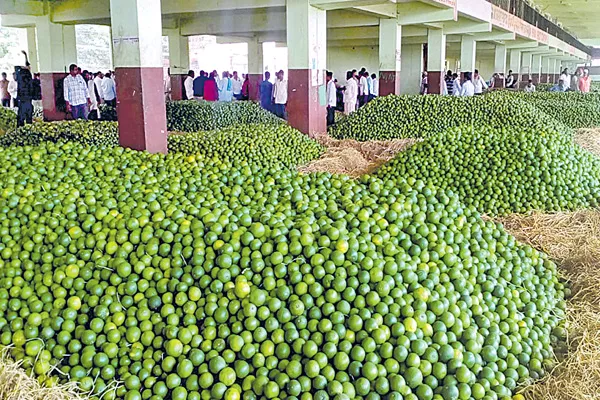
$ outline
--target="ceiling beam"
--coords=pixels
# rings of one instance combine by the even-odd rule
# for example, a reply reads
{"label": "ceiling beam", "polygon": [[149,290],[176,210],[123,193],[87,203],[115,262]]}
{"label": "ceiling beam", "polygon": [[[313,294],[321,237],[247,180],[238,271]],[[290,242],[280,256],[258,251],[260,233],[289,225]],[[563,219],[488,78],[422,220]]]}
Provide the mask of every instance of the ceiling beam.
{"label": "ceiling beam", "polygon": [[501,32],[492,32],[487,34],[479,34],[475,37],[476,41],[498,42],[513,41],[516,39],[516,34],[513,32],[499,33]]}
{"label": "ceiling beam", "polygon": [[445,34],[465,34],[484,33],[488,33],[492,31],[492,24],[489,22],[460,22],[460,20],[457,22],[451,22],[444,24],[443,30]]}
{"label": "ceiling beam", "polygon": [[311,0],[310,2],[312,6],[321,9],[326,10],[347,9],[353,7],[357,7],[378,5],[388,3],[388,0]]}
{"label": "ceiling beam", "polygon": [[360,12],[379,17],[390,18],[396,18],[398,14],[397,5],[393,3],[388,2],[384,4],[380,4],[354,7],[354,9]]}
{"label": "ceiling beam", "polygon": [[456,21],[457,16],[454,8],[442,8],[433,6],[419,2],[409,2],[407,3],[399,3],[397,7],[398,9],[398,22],[402,25],[409,25],[441,22],[452,21]]}
{"label": "ceiling beam", "polygon": [[41,16],[45,14],[44,3],[40,1],[32,0],[2,0],[0,3],[0,14],[4,16],[8,14],[18,15]]}
{"label": "ceiling beam", "polygon": [[379,26],[379,18],[374,16],[356,12],[348,10],[336,10],[327,12],[327,22],[328,26],[343,27],[366,26]]}

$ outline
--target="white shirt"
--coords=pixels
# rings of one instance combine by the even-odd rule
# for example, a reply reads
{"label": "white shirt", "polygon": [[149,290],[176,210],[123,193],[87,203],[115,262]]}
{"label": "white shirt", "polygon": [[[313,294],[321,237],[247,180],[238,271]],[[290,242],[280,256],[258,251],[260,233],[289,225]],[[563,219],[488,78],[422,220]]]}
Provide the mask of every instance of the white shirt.
{"label": "white shirt", "polygon": [[356,79],[352,78],[351,78],[347,81],[346,86],[346,88],[344,92],[344,102],[347,103],[352,103],[357,101],[358,87],[358,85]]}
{"label": "white shirt", "polygon": [[286,104],[287,102],[288,91],[287,88],[288,88],[287,81],[277,79],[275,82],[274,87],[274,91],[273,95],[275,104]]}
{"label": "white shirt", "polygon": [[560,75],[560,79],[563,81],[563,85],[562,85],[564,89],[569,88],[570,86],[570,77],[568,74],[564,74],[564,73]]}
{"label": "white shirt", "polygon": [[90,111],[97,110],[98,110],[98,101],[95,95],[94,90],[95,83],[94,80],[90,80],[87,82],[88,88],[88,92],[93,94],[90,97],[91,104],[89,109]]}
{"label": "white shirt", "polygon": [[532,84],[531,85],[527,85],[524,90],[525,90],[525,92],[531,93],[536,91],[536,87]]}
{"label": "white shirt", "polygon": [[102,92],[101,97],[102,95],[104,99],[108,101],[114,100],[116,96],[115,85],[114,81],[110,78],[105,77],[102,81]]}
{"label": "white shirt", "polygon": [[233,93],[232,88],[232,83],[231,85],[232,80],[229,78],[222,78],[218,83],[219,97],[219,101],[225,101],[227,102],[232,101],[232,97]]}
{"label": "white shirt", "polygon": [[377,96],[379,96],[379,79],[375,78],[374,80],[373,78],[372,91],[372,95]]}
{"label": "white shirt", "polygon": [[489,87],[488,86],[484,79],[483,79],[480,74],[474,81],[473,83],[475,90],[474,89],[475,94],[481,94],[483,91],[483,89],[487,89]]}
{"label": "white shirt", "polygon": [[336,88],[335,84],[333,80],[330,80],[327,84],[326,90],[327,98],[327,106],[329,107],[333,107],[335,108],[337,104],[337,99]]}
{"label": "white shirt", "polygon": [[187,99],[190,100],[194,98],[193,93],[193,80],[195,79],[190,76],[187,76],[184,82],[184,85],[186,96]]}
{"label": "white shirt", "polygon": [[460,78],[457,77],[454,81],[453,90],[452,96],[460,96],[462,88]]}
{"label": "white shirt", "polygon": [[11,98],[15,99],[17,97],[18,85],[16,81],[15,80],[11,80],[8,85],[8,89],[7,89],[11,97]]}
{"label": "white shirt", "polygon": [[359,84],[359,94],[362,95],[369,95],[368,84],[367,77],[366,79],[363,75],[360,79]]}
{"label": "white shirt", "polygon": [[[98,76],[93,79],[93,80],[96,86],[96,89],[102,101],[103,98],[104,100],[102,85],[102,81],[103,79]],[[96,92],[94,92],[90,93],[90,95],[93,95],[91,94]]]}
{"label": "white shirt", "polygon": [[241,91],[243,83],[241,79],[238,76],[237,80],[236,78],[232,78],[232,90],[234,95],[238,95],[241,94]]}
{"label": "white shirt", "polygon": [[461,92],[461,96],[464,96],[469,97],[474,96],[475,92],[475,88],[473,83],[470,81],[465,81],[462,86]]}

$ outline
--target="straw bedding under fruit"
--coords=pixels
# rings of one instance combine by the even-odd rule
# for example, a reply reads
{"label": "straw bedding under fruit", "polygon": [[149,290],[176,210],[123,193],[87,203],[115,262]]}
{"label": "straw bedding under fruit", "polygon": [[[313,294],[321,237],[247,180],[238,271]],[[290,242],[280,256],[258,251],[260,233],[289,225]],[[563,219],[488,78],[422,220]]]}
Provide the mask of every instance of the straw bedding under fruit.
{"label": "straw bedding under fruit", "polygon": [[390,160],[398,153],[408,148],[421,140],[417,139],[398,139],[382,141],[375,141],[361,142],[349,139],[341,140],[336,140],[326,135],[314,137],[318,142],[327,148],[326,152],[320,158],[309,163],[299,168],[299,171],[305,173],[322,172],[326,172],[350,175],[356,177],[373,171],[386,162]]}
{"label": "straw bedding under fruit", "polygon": [[560,266],[565,277],[569,282],[571,294],[567,304],[566,337],[565,354],[558,357],[560,364],[543,380],[525,388],[521,394],[526,400],[565,400],[600,399],[600,210],[583,210],[578,212],[549,214],[536,213],[528,216],[510,216],[501,220],[508,231],[521,240],[549,254]]}
{"label": "straw bedding under fruit", "polygon": [[597,128],[593,129],[578,129],[574,137],[575,142],[587,150],[596,155],[600,157],[600,129]]}

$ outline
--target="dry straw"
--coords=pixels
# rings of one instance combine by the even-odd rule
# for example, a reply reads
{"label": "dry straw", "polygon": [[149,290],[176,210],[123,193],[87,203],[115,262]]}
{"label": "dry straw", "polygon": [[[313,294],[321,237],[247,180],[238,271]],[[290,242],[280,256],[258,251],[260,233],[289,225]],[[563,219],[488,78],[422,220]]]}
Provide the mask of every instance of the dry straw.
{"label": "dry straw", "polygon": [[512,216],[501,219],[508,231],[519,239],[549,254],[559,265],[564,276],[569,282],[571,294],[567,304],[567,319],[565,323],[567,334],[566,353],[557,366],[545,379],[525,388],[521,394],[528,400],[569,400],[600,399],[600,210],[583,210],[578,212],[549,214],[535,213],[528,216]]}
{"label": "dry straw", "polygon": [[595,155],[600,156],[600,129],[579,129],[576,133],[574,137],[575,142]]}

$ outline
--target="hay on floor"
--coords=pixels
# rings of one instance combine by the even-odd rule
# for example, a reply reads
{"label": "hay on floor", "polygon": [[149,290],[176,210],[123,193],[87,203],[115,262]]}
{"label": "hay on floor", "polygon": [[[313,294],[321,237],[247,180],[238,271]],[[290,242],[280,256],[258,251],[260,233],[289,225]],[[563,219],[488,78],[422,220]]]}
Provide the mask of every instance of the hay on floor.
{"label": "hay on floor", "polygon": [[334,139],[326,135],[314,137],[320,143],[327,148],[322,157],[304,166],[298,168],[302,173],[325,172],[336,173],[357,176],[373,172],[377,168],[393,158],[400,152],[405,150],[421,140],[417,139],[398,139],[382,141],[373,141],[361,142],[349,139],[339,140]]}
{"label": "hay on floor", "polygon": [[567,302],[567,314],[565,325],[567,335],[565,352],[556,367],[546,378],[523,389],[521,395],[528,400],[561,400],[600,399],[600,210],[583,210],[578,212],[549,214],[536,213],[528,216],[512,216],[501,219],[507,231],[516,236],[519,240],[547,253],[560,266],[561,272],[569,282],[571,294]]}
{"label": "hay on floor", "polygon": [[600,129],[595,128],[593,129],[581,129],[577,130],[574,137],[574,141],[587,150],[592,153],[600,157]]}

